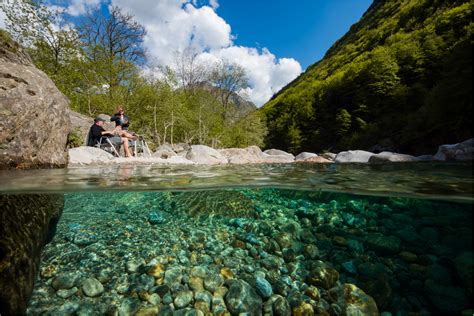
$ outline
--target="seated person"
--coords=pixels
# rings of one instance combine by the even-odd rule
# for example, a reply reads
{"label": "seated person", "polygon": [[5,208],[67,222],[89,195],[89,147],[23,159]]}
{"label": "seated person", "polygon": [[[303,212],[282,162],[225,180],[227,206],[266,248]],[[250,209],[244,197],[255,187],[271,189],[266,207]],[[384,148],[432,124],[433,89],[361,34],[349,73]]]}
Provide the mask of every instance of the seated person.
{"label": "seated person", "polygon": [[116,127],[121,126],[122,130],[123,130],[127,131],[129,126],[129,117],[124,112],[124,108],[121,106],[119,106],[116,113],[113,115],[112,115],[110,120],[116,124]]}
{"label": "seated person", "polygon": [[91,141],[88,145],[93,146],[99,143],[102,136],[110,137],[110,141],[115,145],[122,144],[124,148],[125,157],[132,157],[129,149],[129,144],[128,139],[135,139],[135,136],[132,135],[123,130],[119,127],[113,130],[109,131],[105,130],[103,127],[105,120],[99,116],[94,119],[94,123],[91,127],[89,133]]}

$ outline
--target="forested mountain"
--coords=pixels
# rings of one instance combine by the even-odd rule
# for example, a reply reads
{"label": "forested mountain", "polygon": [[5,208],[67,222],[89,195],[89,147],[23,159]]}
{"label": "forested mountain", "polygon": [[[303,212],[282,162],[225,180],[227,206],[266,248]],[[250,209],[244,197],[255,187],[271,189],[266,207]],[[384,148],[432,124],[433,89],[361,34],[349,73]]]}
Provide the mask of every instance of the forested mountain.
{"label": "forested mountain", "polygon": [[375,0],[359,22],[353,25],[348,32],[329,49],[323,59],[309,67],[305,72],[275,95],[261,110],[266,117],[269,132],[266,139],[267,146],[289,150],[295,153],[304,150],[318,152],[326,150],[336,151],[350,149],[389,150],[415,154],[432,153],[439,144],[459,142],[472,137],[472,36],[472,1],[464,0]]}

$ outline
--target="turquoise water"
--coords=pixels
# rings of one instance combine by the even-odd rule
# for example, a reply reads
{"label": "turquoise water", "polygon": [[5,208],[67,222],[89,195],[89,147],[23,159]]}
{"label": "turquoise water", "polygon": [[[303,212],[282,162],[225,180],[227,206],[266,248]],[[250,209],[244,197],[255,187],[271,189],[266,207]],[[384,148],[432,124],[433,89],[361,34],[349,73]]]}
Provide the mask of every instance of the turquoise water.
{"label": "turquoise water", "polygon": [[[3,193],[59,193],[65,195],[65,206],[53,239],[42,251],[40,270],[27,312],[31,315],[103,315],[224,315],[244,313],[248,315],[310,315],[371,314],[389,312],[393,315],[423,314],[472,314],[472,164],[448,165],[416,164],[412,165],[346,165],[318,166],[278,165],[190,168],[139,167],[27,171],[22,173],[3,172],[0,187]],[[31,180],[40,177],[45,180],[39,185]]]}

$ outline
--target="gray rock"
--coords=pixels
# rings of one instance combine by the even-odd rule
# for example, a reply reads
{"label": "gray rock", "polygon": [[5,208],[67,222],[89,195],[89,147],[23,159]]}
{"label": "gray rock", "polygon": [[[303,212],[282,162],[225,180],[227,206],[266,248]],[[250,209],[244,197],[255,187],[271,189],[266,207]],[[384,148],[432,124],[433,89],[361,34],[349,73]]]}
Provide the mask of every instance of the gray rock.
{"label": "gray rock", "polygon": [[340,309],[343,315],[372,315],[374,316],[379,314],[375,301],[372,297],[368,295],[356,286],[352,284],[344,284],[337,287],[332,288],[329,292],[329,296],[333,301]]}
{"label": "gray rock", "polygon": [[286,151],[275,149],[267,149],[269,150],[265,150],[264,153],[271,156],[285,156],[293,160],[295,159],[295,156],[293,154],[285,152]]}
{"label": "gray rock", "polygon": [[1,101],[0,122],[0,169],[9,168],[14,168],[21,165],[22,168],[49,167],[56,167],[65,166],[68,161],[68,153],[66,149],[67,137],[71,129],[69,114],[69,100],[56,87],[52,80],[44,73],[36,68],[29,57],[19,45],[2,35],[0,46],[2,52],[0,56],[0,97]]}
{"label": "gray rock", "polygon": [[181,291],[179,292],[178,292],[174,300],[174,304],[176,308],[183,308],[187,306],[192,302],[193,298],[193,292],[191,291]]}
{"label": "gray rock", "polygon": [[145,265],[145,261],[143,258],[140,258],[136,259],[131,259],[127,261],[126,265],[126,269],[128,273],[137,273],[140,268],[141,267]]}
{"label": "gray rock", "polygon": [[270,283],[264,278],[259,276],[259,277],[256,278],[256,282],[255,286],[258,294],[263,298],[265,299],[270,297],[273,293],[272,287]]}
{"label": "gray rock", "polygon": [[34,286],[39,266],[41,251],[43,247],[54,235],[56,225],[62,212],[64,204],[64,194],[2,194],[0,198],[0,203],[2,210],[2,217],[0,221],[0,264],[1,268],[0,279],[0,305],[3,314],[25,314],[28,302]]}
{"label": "gray rock", "polygon": [[472,161],[474,157],[474,138],[470,139],[460,143],[454,144],[448,144],[439,146],[437,153],[433,157],[434,160],[441,161]]}
{"label": "gray rock", "polygon": [[342,163],[367,163],[369,160],[374,154],[374,153],[369,152],[361,150],[356,150],[352,151],[343,151],[336,155],[335,162]]}
{"label": "gray rock", "polygon": [[76,276],[73,274],[69,273],[61,274],[55,277],[52,281],[51,285],[54,289],[58,290],[63,289],[69,289],[73,287],[76,280]]}
{"label": "gray rock", "polygon": [[95,297],[99,296],[104,292],[104,288],[103,286],[97,279],[93,278],[89,278],[85,280],[83,284],[82,289],[85,295],[91,297]]}
{"label": "gray rock", "polygon": [[74,287],[70,289],[61,289],[56,292],[57,293],[55,294],[64,299],[68,298],[77,293],[78,289],[77,287]]}
{"label": "gray rock", "polygon": [[161,149],[163,150],[157,150],[151,155],[154,157],[165,159],[166,159],[173,157],[178,155],[173,151],[171,150],[165,150]]}
{"label": "gray rock", "polygon": [[399,238],[394,236],[387,236],[380,234],[372,234],[368,236],[366,241],[368,246],[374,250],[382,253],[389,254],[394,254],[399,252],[400,248],[400,244],[401,242]]}
{"label": "gray rock", "polygon": [[118,309],[118,315],[120,316],[124,316],[133,315],[139,310],[141,303],[138,299],[134,298],[125,298],[121,303]]}
{"label": "gray rock", "polygon": [[329,160],[334,161],[337,155],[337,154],[329,152],[323,152],[325,153],[321,153],[318,155]]}
{"label": "gray rock", "polygon": [[190,149],[186,155],[186,159],[190,160],[199,164],[211,164],[209,165],[218,164],[227,164],[227,158],[222,154],[218,151],[210,147],[203,145],[192,145]]}
{"label": "gray rock", "polygon": [[178,267],[174,267],[165,271],[164,281],[167,285],[171,286],[173,285],[180,284],[183,276],[182,273],[182,269]]}
{"label": "gray rock", "polygon": [[262,305],[262,299],[250,285],[246,282],[242,280],[232,280],[228,283],[230,283],[229,290],[225,296],[225,302],[229,311],[233,314],[246,313],[250,313],[253,315],[261,315]]}
{"label": "gray rock", "polygon": [[217,274],[210,274],[212,275],[208,275],[204,280],[204,288],[211,292],[213,292],[219,287],[223,284],[224,281],[221,275]]}
{"label": "gray rock", "polygon": [[235,164],[258,163],[262,163],[262,152],[260,148],[256,146],[251,146],[247,148],[236,148],[220,149],[219,152],[224,155],[228,159],[228,163]]}
{"label": "gray rock", "polygon": [[447,313],[451,313],[458,312],[467,307],[469,302],[467,298],[465,293],[462,288],[450,286],[444,286],[436,283],[432,280],[429,279],[425,281],[425,292],[433,305],[442,312]]}
{"label": "gray rock", "polygon": [[69,165],[79,165],[100,164],[107,163],[114,159],[114,156],[104,150],[95,147],[85,146],[78,147],[69,149]]}
{"label": "gray rock", "polygon": [[306,152],[302,152],[295,157],[295,161],[302,161],[308,158],[315,157],[319,156],[318,155],[314,153]]}
{"label": "gray rock", "polygon": [[394,162],[410,162],[417,161],[416,157],[410,155],[394,153],[390,152],[380,152],[382,153],[371,155],[368,161],[370,163],[375,163]]}

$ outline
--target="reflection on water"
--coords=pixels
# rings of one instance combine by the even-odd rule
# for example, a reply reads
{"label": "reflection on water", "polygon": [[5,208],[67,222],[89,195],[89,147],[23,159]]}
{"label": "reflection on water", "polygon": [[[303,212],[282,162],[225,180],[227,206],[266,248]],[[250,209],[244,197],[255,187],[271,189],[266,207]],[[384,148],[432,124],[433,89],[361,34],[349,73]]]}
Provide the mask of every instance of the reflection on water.
{"label": "reflection on water", "polygon": [[267,187],[287,189],[297,188],[301,190],[323,190],[359,194],[390,196],[423,197],[472,202],[472,164],[398,163],[377,165],[361,164],[278,164],[207,166],[165,166],[161,165],[141,166],[113,166],[44,170],[16,170],[0,171],[0,192],[6,193],[21,192],[67,192],[111,190],[123,191],[158,190],[187,190],[246,187]]}
{"label": "reflection on water", "polygon": [[54,239],[44,250],[40,271],[27,314],[118,314],[175,315],[234,314],[248,312],[255,316],[265,312],[280,315],[340,314],[357,311],[364,315],[387,311],[393,314],[453,314],[472,308],[472,204],[399,197],[380,197],[358,196],[333,192],[246,188],[198,191],[130,192],[105,192],[66,194],[65,208]]}

